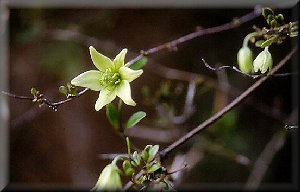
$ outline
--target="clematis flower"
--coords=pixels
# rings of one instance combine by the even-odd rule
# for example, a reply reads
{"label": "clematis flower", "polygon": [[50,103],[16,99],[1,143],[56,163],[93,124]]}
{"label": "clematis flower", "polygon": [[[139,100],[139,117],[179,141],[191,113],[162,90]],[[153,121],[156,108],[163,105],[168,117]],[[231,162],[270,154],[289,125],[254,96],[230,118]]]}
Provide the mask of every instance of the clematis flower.
{"label": "clematis flower", "polygon": [[120,191],[122,187],[121,179],[118,167],[113,163],[112,163],[108,165],[102,170],[102,171],[97,182],[95,186],[91,191]]}
{"label": "clematis flower", "polygon": [[272,68],[273,63],[271,54],[268,50],[268,47],[264,47],[266,48],[257,56],[253,62],[254,70],[256,72],[258,72],[260,70],[263,75],[268,70],[270,71]]}
{"label": "clematis flower", "polygon": [[95,66],[98,70],[90,70],[83,73],[72,79],[71,84],[76,86],[85,87],[90,89],[94,91],[100,91],[99,96],[96,102],[95,106],[95,110],[98,111],[111,102],[118,96],[124,103],[133,106],[137,105],[131,96],[131,89],[129,83],[139,77],[143,72],[143,70],[133,70],[128,67],[124,62],[125,56],[127,52],[127,49],[124,49],[112,60],[98,52],[96,50],[94,47],[90,46],[89,48],[92,61]]}

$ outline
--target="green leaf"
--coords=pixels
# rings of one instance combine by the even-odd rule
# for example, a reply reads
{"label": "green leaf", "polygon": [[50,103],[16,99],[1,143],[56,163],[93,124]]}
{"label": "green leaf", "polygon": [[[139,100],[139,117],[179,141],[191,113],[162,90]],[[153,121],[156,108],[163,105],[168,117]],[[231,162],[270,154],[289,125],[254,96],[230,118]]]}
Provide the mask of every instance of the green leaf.
{"label": "green leaf", "polygon": [[272,9],[268,7],[264,7],[266,8],[262,8],[262,14],[265,18],[269,15],[273,15],[274,13]]}
{"label": "green leaf", "polygon": [[33,87],[32,87],[30,91],[32,95],[36,95],[37,93],[37,89]]}
{"label": "green leaf", "polygon": [[272,27],[276,27],[277,23],[277,21],[276,20],[272,20],[270,23],[271,28]]}
{"label": "green leaf", "polygon": [[147,64],[148,60],[146,57],[143,57],[131,65],[130,66],[131,69],[136,70],[141,69]]}
{"label": "green leaf", "polygon": [[151,149],[152,145],[147,145],[142,152],[141,156],[144,161],[147,161],[149,157],[149,150]]}
{"label": "green leaf", "polygon": [[122,166],[125,174],[131,176],[134,172],[134,170],[131,165],[129,161],[130,160],[127,160],[123,161],[123,162]]}
{"label": "green leaf", "polygon": [[264,48],[271,45],[273,43],[273,39],[271,38],[269,39],[268,39],[261,44],[260,47],[263,48]]}
{"label": "green leaf", "polygon": [[108,103],[110,104],[106,105],[106,115],[110,123],[115,129],[116,130],[118,131],[119,129],[119,114],[117,110],[116,109],[116,108],[113,103]]}
{"label": "green leaf", "polygon": [[284,22],[284,16],[281,14],[277,14],[279,15],[275,16],[276,19],[281,22]]}
{"label": "green leaf", "polygon": [[152,173],[161,168],[161,165],[157,163],[153,164],[147,171],[148,173]]}
{"label": "green leaf", "polygon": [[265,40],[260,40],[256,41],[255,45],[256,47],[260,47],[261,45],[264,41]]}
{"label": "green leaf", "polygon": [[68,88],[64,86],[60,86],[59,88],[59,92],[65,95],[69,94],[68,93]]}
{"label": "green leaf", "polygon": [[147,160],[147,162],[148,162],[152,161],[155,157],[155,156],[157,153],[159,149],[159,145],[155,145],[151,147],[149,151],[149,156]]}
{"label": "green leaf", "polygon": [[274,20],[275,20],[274,16],[272,15],[268,15],[266,19],[268,24],[269,24]]}
{"label": "green leaf", "polygon": [[141,157],[141,155],[136,152],[138,151],[134,151],[132,159],[133,159],[136,165],[140,165]]}
{"label": "green leaf", "polygon": [[146,113],[142,111],[140,111],[135,113],[128,119],[127,124],[127,128],[130,128],[137,124],[138,122],[146,116]]}

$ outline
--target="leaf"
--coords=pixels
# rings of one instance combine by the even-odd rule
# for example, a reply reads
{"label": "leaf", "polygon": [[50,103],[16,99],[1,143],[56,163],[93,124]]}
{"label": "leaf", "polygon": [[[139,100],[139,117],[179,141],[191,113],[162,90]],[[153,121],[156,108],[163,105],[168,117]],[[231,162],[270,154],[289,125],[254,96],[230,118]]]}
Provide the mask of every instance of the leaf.
{"label": "leaf", "polygon": [[264,41],[265,40],[260,40],[256,41],[255,45],[256,47],[260,47],[261,45]]}
{"label": "leaf", "polygon": [[123,162],[122,166],[124,171],[126,175],[130,175],[131,176],[134,172],[134,170],[131,165],[129,161],[130,160],[127,160],[123,161]]}
{"label": "leaf", "polygon": [[33,87],[32,87],[30,91],[32,95],[36,95],[37,93],[37,89]]}
{"label": "leaf", "polygon": [[271,38],[269,39],[268,39],[261,44],[260,47],[263,48],[264,48],[271,45],[273,43],[273,39]]}
{"label": "leaf", "polygon": [[159,145],[155,145],[151,147],[149,151],[149,156],[147,160],[147,162],[148,162],[152,161],[155,157],[155,156],[157,153],[159,149]]}
{"label": "leaf", "polygon": [[149,157],[149,151],[152,146],[153,145],[147,145],[142,152],[141,156],[144,161],[147,161]]}
{"label": "leaf", "polygon": [[147,63],[148,61],[149,60],[145,57],[143,57],[131,65],[130,66],[131,69],[136,70],[143,68]]}
{"label": "leaf", "polygon": [[160,167],[161,169],[161,165],[160,164],[156,164],[156,163],[152,165],[147,171],[148,173],[152,173],[159,169]]}
{"label": "leaf", "polygon": [[132,159],[133,159],[136,165],[140,165],[141,157],[141,155],[136,152],[138,151],[134,151]]}
{"label": "leaf", "polygon": [[59,88],[59,92],[65,95],[69,94],[68,93],[68,91],[67,87],[63,86],[60,86]]}
{"label": "leaf", "polygon": [[262,8],[262,14],[265,18],[269,15],[274,15],[274,13],[272,9],[268,7],[264,7],[266,8]]}
{"label": "leaf", "polygon": [[146,116],[146,113],[142,111],[139,111],[135,113],[128,119],[127,124],[127,128],[130,128],[134,126],[135,125]]}
{"label": "leaf", "polygon": [[110,104],[106,105],[106,115],[110,123],[115,129],[116,130],[118,131],[119,127],[119,114],[117,110],[116,109],[116,108],[113,103],[108,103]]}

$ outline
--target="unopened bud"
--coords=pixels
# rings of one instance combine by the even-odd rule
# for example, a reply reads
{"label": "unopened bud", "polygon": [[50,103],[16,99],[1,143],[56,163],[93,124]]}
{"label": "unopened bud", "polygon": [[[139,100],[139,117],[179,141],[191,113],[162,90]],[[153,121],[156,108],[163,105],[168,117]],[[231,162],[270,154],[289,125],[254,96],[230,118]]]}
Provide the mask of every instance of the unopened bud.
{"label": "unopened bud", "polygon": [[243,46],[239,51],[237,55],[237,60],[239,67],[239,69],[243,72],[248,74],[253,73],[253,63],[252,65],[253,60],[253,56],[252,52],[250,48],[246,46]]}

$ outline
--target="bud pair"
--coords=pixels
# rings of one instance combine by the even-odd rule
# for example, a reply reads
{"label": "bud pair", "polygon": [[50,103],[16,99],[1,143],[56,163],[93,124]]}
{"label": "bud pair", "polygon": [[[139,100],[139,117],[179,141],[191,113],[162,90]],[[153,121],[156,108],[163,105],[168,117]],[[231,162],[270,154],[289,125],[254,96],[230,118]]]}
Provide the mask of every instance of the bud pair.
{"label": "bud pair", "polygon": [[246,46],[243,46],[239,51],[237,55],[237,60],[240,70],[245,73],[250,74],[254,72],[262,71],[261,72],[262,74],[266,72],[269,68],[269,72],[271,70],[272,68],[273,63],[271,54],[268,50],[268,47],[264,47],[266,48],[256,57],[254,61],[253,60],[253,54],[250,48]]}

